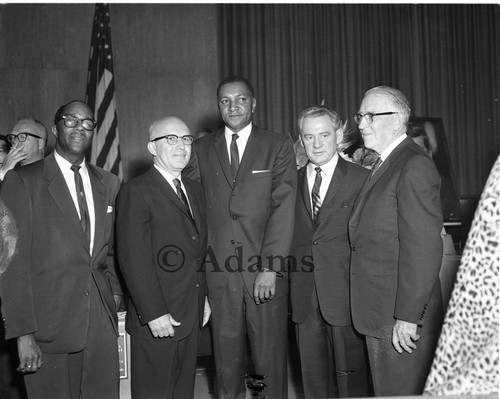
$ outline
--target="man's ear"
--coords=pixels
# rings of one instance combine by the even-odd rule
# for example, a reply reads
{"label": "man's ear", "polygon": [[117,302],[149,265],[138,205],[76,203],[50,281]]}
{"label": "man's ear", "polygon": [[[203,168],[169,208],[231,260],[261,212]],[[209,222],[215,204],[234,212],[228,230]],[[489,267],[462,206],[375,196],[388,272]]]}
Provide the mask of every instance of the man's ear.
{"label": "man's ear", "polygon": [[149,141],[151,142],[148,142],[147,147],[148,151],[154,156],[156,156],[156,147],[154,143],[154,142]]}
{"label": "man's ear", "polygon": [[403,115],[399,112],[393,115],[394,119],[394,130],[398,131],[402,129],[403,125],[407,122],[404,122],[403,117]]}
{"label": "man's ear", "polygon": [[342,143],[344,132],[342,128],[338,128],[335,134],[336,134],[336,142],[338,146],[341,142]]}
{"label": "man's ear", "polygon": [[52,132],[56,139],[56,141],[58,137],[57,126],[55,125],[53,125],[51,131],[52,129]]}
{"label": "man's ear", "polygon": [[254,113],[256,106],[256,99],[254,98],[252,98],[252,111],[250,112]]}
{"label": "man's ear", "polygon": [[301,147],[305,148],[304,147],[304,146],[301,135],[299,133],[299,140]]}

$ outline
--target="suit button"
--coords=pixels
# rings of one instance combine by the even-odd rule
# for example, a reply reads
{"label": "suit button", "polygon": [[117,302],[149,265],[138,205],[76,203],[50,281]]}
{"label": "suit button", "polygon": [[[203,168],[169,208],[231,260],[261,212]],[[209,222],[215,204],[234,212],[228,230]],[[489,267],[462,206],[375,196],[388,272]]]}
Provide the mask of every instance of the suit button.
{"label": "suit button", "polygon": [[197,237],[194,235],[192,237],[193,242],[195,240],[196,240]]}
{"label": "suit button", "polygon": [[235,216],[232,216],[232,220],[235,221],[239,218]]}
{"label": "suit button", "polygon": [[197,289],[199,286],[198,282],[196,285]]}
{"label": "suit button", "polygon": [[317,246],[315,245],[318,245],[318,243],[319,242],[315,241],[314,240],[313,245]]}
{"label": "suit button", "polygon": [[87,290],[85,290],[84,293],[85,296],[89,296],[89,291]]}
{"label": "suit button", "polygon": [[351,246],[351,249],[354,253],[356,249],[355,246]]}

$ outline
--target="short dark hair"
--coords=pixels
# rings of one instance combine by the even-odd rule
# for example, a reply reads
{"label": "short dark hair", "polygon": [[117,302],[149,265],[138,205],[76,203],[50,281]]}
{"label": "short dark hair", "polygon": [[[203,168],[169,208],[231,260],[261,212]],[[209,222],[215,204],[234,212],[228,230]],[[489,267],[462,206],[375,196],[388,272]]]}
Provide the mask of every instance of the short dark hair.
{"label": "short dark hair", "polygon": [[247,87],[250,92],[252,97],[254,97],[254,90],[252,85],[250,81],[247,79],[243,77],[235,75],[231,75],[224,78],[219,84],[217,88],[217,98],[219,95],[219,93],[222,86],[226,84],[235,83],[242,83]]}
{"label": "short dark hair", "polygon": [[65,108],[69,105],[75,103],[79,103],[84,104],[88,106],[84,101],[78,100],[73,100],[63,105],[57,110],[55,115],[54,118],[54,125],[57,125],[58,121],[60,120],[64,113]]}

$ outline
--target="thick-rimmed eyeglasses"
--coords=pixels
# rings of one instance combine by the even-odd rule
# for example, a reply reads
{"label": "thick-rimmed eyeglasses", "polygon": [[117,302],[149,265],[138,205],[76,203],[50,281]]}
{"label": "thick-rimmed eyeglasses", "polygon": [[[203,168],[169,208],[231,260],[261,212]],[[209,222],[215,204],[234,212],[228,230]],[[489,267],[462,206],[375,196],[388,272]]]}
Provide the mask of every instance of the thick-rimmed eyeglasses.
{"label": "thick-rimmed eyeglasses", "polygon": [[5,135],[7,139],[11,145],[15,144],[16,139],[20,142],[25,142],[28,136],[34,137],[38,139],[42,139],[42,137],[28,132],[21,132],[16,135],[12,134]]}
{"label": "thick-rimmed eyeglasses", "polygon": [[154,142],[162,139],[166,139],[169,145],[175,145],[178,141],[180,139],[182,140],[183,144],[187,145],[191,145],[192,144],[194,140],[194,136],[192,135],[187,135],[180,137],[176,135],[172,134],[171,134],[152,139],[151,142]]}
{"label": "thick-rimmed eyeglasses", "polygon": [[77,125],[79,121],[83,124],[82,125],[85,130],[90,131],[94,130],[97,125],[97,121],[95,121],[91,119],[81,119],[72,115],[63,115],[59,120],[63,119],[64,123],[65,126],[71,128],[77,126]]}
{"label": "thick-rimmed eyeglasses", "polygon": [[367,124],[371,124],[373,121],[373,117],[376,116],[389,115],[399,113],[395,111],[392,112],[372,113],[368,112],[368,113],[361,114],[363,113],[357,113],[353,115],[353,116],[355,123],[359,125],[364,117],[366,117]]}

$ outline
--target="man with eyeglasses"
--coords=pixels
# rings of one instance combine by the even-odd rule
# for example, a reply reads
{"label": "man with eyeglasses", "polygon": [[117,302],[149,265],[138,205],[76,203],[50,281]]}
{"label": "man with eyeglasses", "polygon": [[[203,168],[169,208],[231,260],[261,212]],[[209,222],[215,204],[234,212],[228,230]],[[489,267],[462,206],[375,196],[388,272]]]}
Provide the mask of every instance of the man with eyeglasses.
{"label": "man with eyeglasses", "polygon": [[0,168],[0,181],[2,181],[6,173],[17,165],[22,166],[29,164],[44,158],[45,150],[48,138],[46,126],[40,121],[30,118],[22,118],[17,121],[13,127],[10,134],[7,134],[6,137],[12,147],[6,156],[2,166]]}
{"label": "man with eyeglasses", "polygon": [[351,248],[351,262],[350,279],[352,320],[356,330],[365,336],[366,340],[374,388],[375,396],[418,395],[422,393],[439,335],[443,314],[439,274],[442,257],[442,240],[440,234],[443,224],[439,190],[440,178],[432,159],[406,134],[410,111],[409,103],[404,95],[397,89],[382,86],[367,90],[355,118],[366,147],[376,151],[380,156],[356,199],[349,221],[349,233]]}
{"label": "man with eyeglasses", "polygon": [[19,232],[16,252],[0,281],[7,339],[17,338],[19,357],[18,371],[23,372],[28,397],[49,398],[119,398],[119,373],[117,339],[118,331],[115,298],[121,292],[113,263],[114,202],[119,186],[119,178],[85,161],[85,154],[91,143],[95,123],[93,113],[84,102],[74,101],[59,108],[55,116],[52,131],[56,139],[55,151],[43,160],[8,172],[1,190],[1,198],[14,215]]}
{"label": "man with eyeglasses", "polygon": [[166,117],[154,122],[150,127],[147,147],[153,158],[153,164],[148,171],[125,184],[120,191],[117,202],[117,250],[119,262],[130,296],[126,321],[126,330],[131,336],[131,388],[132,398],[194,398],[194,392],[198,338],[202,327],[209,321],[210,309],[206,296],[205,276],[202,267],[206,249],[207,235],[204,204],[200,184],[180,174],[190,159],[192,143],[194,139],[185,123],[177,117]]}

